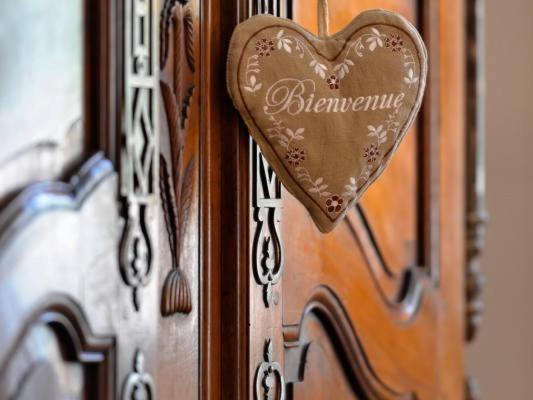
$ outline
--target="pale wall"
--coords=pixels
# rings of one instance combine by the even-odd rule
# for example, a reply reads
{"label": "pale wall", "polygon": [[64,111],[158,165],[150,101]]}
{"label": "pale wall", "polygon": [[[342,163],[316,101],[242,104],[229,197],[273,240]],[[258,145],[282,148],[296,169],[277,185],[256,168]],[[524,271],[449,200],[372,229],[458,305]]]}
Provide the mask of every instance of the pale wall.
{"label": "pale wall", "polygon": [[486,0],[487,16],[487,82],[488,86],[487,109],[487,154],[488,208],[490,215],[483,265],[487,280],[484,296],[486,306],[485,319],[476,342],[470,350],[470,369],[478,378],[484,400],[533,400],[533,180],[533,0]]}

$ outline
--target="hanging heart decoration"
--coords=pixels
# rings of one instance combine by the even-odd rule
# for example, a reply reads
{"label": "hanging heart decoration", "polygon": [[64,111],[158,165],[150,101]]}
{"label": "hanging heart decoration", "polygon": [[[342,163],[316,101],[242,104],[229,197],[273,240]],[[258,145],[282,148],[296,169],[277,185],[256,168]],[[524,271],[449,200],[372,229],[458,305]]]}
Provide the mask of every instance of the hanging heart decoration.
{"label": "hanging heart decoration", "polygon": [[362,13],[340,33],[324,38],[317,37],[292,21],[267,15],[255,16],[239,25],[232,36],[228,57],[227,80],[229,92],[237,109],[241,114],[253,138],[285,187],[307,208],[318,228],[323,232],[329,232],[385,169],[416,116],[422,101],[427,73],[427,53],[419,33],[409,22],[399,15],[381,9]]}

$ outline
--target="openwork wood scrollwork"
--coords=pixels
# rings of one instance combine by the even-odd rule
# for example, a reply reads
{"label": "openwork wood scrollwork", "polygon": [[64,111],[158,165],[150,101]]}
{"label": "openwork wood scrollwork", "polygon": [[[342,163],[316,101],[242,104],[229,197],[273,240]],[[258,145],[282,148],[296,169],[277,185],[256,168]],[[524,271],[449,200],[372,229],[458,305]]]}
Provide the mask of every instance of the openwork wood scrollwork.
{"label": "openwork wood scrollwork", "polygon": [[269,307],[273,303],[277,303],[278,294],[273,291],[273,287],[280,281],[283,270],[282,246],[279,228],[280,209],[282,204],[281,193],[281,185],[271,168],[267,163],[256,144],[252,142],[252,163],[253,217],[256,224],[252,255],[255,275],[257,282],[263,286],[265,306]]}
{"label": "openwork wood scrollwork", "polygon": [[172,48],[172,63],[168,63],[171,70],[171,83],[162,78],[160,83],[168,128],[170,145],[170,162],[165,162],[165,157],[161,154],[160,181],[161,197],[172,260],[172,267],[165,280],[162,291],[161,312],[164,317],[179,313],[189,313],[192,308],[190,285],[180,265],[182,246],[189,220],[189,213],[193,196],[195,159],[192,157],[186,160],[184,149],[186,141],[188,116],[195,88],[194,81],[195,64],[194,51],[194,32],[193,15],[188,0],[166,0],[161,13],[160,30],[161,51],[160,64],[161,71],[165,70],[170,51]]}
{"label": "openwork wood scrollwork", "polygon": [[[267,339],[265,343],[264,356],[264,361],[257,367],[255,378],[255,392],[256,400],[264,399],[269,400],[273,399],[280,400],[285,400],[285,384],[283,374],[280,366],[278,362],[273,361],[273,347],[271,339]],[[263,398],[261,395],[263,392]]]}
{"label": "openwork wood scrollwork", "polygon": [[142,351],[137,350],[134,359],[133,371],[126,377],[124,384],[122,395],[122,400],[131,400],[140,399],[151,400],[155,398],[155,391],[153,379],[151,375],[145,371],[145,360]]}
{"label": "openwork wood scrollwork", "polygon": [[121,180],[121,192],[124,208],[123,214],[126,221],[120,248],[120,263],[122,276],[126,284],[132,288],[133,303],[136,310],[140,308],[139,289],[148,284],[152,268],[152,242],[147,222],[152,204],[157,190],[154,184],[158,161],[158,145],[156,132],[158,131],[157,92],[157,51],[155,37],[152,33],[155,7],[156,2],[152,0],[125,0],[126,25],[125,34],[125,102],[124,135],[122,151]]}

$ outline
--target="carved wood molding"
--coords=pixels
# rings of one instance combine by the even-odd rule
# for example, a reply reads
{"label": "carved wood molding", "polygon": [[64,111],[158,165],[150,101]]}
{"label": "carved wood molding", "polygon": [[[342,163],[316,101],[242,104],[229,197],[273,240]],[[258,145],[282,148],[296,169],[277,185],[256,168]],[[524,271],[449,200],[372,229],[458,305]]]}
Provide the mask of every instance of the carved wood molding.
{"label": "carved wood molding", "polygon": [[354,211],[349,212],[345,220],[362,254],[365,259],[365,263],[368,267],[377,290],[382,300],[391,311],[393,315],[398,321],[406,322],[415,317],[421,303],[424,292],[431,284],[427,272],[423,267],[417,266],[406,267],[401,275],[394,275],[387,266],[381,255],[379,247],[367,222],[363,210],[357,205]]}
{"label": "carved wood molding", "polygon": [[5,247],[13,236],[35,217],[45,212],[59,209],[78,210],[94,190],[105,180],[114,174],[113,166],[101,153],[97,153],[82,165],[78,172],[70,178],[69,182],[53,181],[46,181],[33,184],[28,186],[19,193],[0,210],[0,250]]}
{"label": "carved wood molding", "polygon": [[17,332],[13,337],[13,342],[5,343],[0,352],[0,382],[1,382],[11,359],[23,341],[27,333],[35,326],[41,324],[50,327],[63,346],[64,356],[68,361],[77,361],[83,364],[89,364],[95,373],[96,378],[91,389],[91,393],[100,398],[112,399],[114,394],[115,341],[113,336],[94,335],[81,309],[72,299],[61,295],[51,295],[40,302],[38,307],[23,320],[19,321]]}
{"label": "carved wood molding", "polygon": [[483,305],[481,298],[484,282],[484,277],[481,271],[479,259],[484,246],[485,238],[485,226],[487,219],[487,213],[485,207],[485,114],[484,29],[484,0],[469,1],[466,6],[467,18],[467,52],[466,56],[467,68],[466,84],[467,96],[466,166],[467,172],[466,191],[467,195],[466,204],[466,251],[466,330],[465,335],[467,341],[472,341],[475,337],[482,319]]}
{"label": "carved wood molding", "polygon": [[158,174],[159,153],[157,135],[158,129],[157,50],[157,35],[153,34],[157,2],[153,0],[125,0],[125,111],[123,141],[121,160],[121,193],[125,223],[120,249],[120,266],[124,282],[131,287],[133,304],[137,311],[140,307],[139,289],[148,284],[152,269],[153,249],[153,242],[147,220],[156,200],[157,187],[154,183]]}
{"label": "carved wood molding", "polygon": [[[466,107],[466,239],[465,284],[466,313],[465,318],[465,340],[470,343],[475,339],[482,321],[484,306],[482,298],[485,277],[481,269],[480,258],[485,242],[485,225],[488,217],[485,205],[485,79],[485,0],[474,0],[466,3]],[[467,377],[465,383],[465,400],[477,400],[481,398],[479,387],[474,377]]]}
{"label": "carved wood molding", "polygon": [[339,356],[345,357],[347,362],[343,363],[344,369],[352,383],[359,388],[366,398],[378,400],[417,400],[415,392],[401,393],[391,388],[381,380],[372,367],[356,332],[345,310],[337,296],[326,286],[318,286],[310,297],[304,309],[299,325],[284,326],[283,331],[285,346],[285,374],[287,383],[293,383],[302,381],[305,367],[307,349],[310,344],[303,339],[306,319],[313,315],[317,317],[324,326]]}
{"label": "carved wood molding", "polygon": [[192,309],[191,289],[186,276],[180,266],[180,259],[186,231],[189,224],[191,205],[195,183],[194,176],[196,164],[194,156],[187,158],[185,151],[188,129],[187,123],[191,104],[195,90],[195,46],[193,13],[189,0],[166,0],[163,5],[160,20],[160,33],[161,49],[160,68],[163,76],[167,65],[168,56],[172,54],[170,78],[161,77],[160,84],[168,128],[170,145],[170,162],[165,161],[165,155],[161,154],[160,179],[161,198],[172,259],[172,266],[165,280],[162,291],[161,312],[164,317],[179,313],[189,313]]}

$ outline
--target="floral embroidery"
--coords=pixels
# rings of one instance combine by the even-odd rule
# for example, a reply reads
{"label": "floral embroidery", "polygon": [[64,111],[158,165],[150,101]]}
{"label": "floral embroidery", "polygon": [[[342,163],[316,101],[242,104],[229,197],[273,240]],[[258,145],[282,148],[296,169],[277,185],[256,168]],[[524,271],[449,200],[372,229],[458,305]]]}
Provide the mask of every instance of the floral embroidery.
{"label": "floral embroidery", "polygon": [[305,161],[306,157],[306,155],[305,150],[299,148],[295,148],[287,151],[285,158],[287,160],[289,164],[295,166],[299,166],[301,162]]}
{"label": "floral embroidery", "polygon": [[[375,50],[378,46],[383,48],[383,41],[382,39],[384,35],[383,35],[375,28],[370,29],[372,30],[373,34],[370,34],[368,38],[366,39],[366,43],[370,45],[368,47],[371,52]],[[364,35],[360,38],[362,39],[365,35]]]}
{"label": "floral embroidery", "polygon": [[340,82],[339,78],[335,75],[331,75],[327,80],[327,84],[328,84],[330,89],[334,90],[339,89],[339,82]]}
{"label": "floral embroidery", "polygon": [[366,158],[368,163],[374,163],[377,159],[378,157],[381,153],[376,144],[372,144],[366,148],[363,156]]}
{"label": "floral embroidery", "polygon": [[327,211],[330,213],[338,213],[343,208],[344,200],[343,198],[337,195],[333,195],[327,199],[325,203],[326,203]]}
{"label": "floral embroidery", "polygon": [[416,83],[417,83],[419,78],[416,76],[413,68],[410,68],[406,77],[404,77],[404,81],[410,86]]}
{"label": "floral embroidery", "polygon": [[274,43],[272,40],[265,39],[263,38],[256,43],[256,52],[257,50],[259,52],[259,56],[263,57],[264,56],[270,56],[273,51],[275,50]]}
{"label": "floral embroidery", "polygon": [[[364,51],[368,49],[371,53],[379,47],[383,47],[384,43],[385,34],[381,34],[377,28],[371,28],[371,32],[361,35],[356,41],[352,42],[347,48],[343,61],[336,65],[333,69],[334,72],[338,73],[339,79],[342,80],[348,74],[350,70],[355,64],[349,57],[352,51],[360,58],[364,56]],[[369,45],[365,48],[365,43]]]}
{"label": "floral embroidery", "polygon": [[260,69],[259,56],[255,54],[248,58],[245,75],[246,79],[246,84],[244,87],[245,90],[249,92],[254,93],[262,88],[262,84],[257,81],[256,74],[259,74],[261,70]]}
{"label": "floral embroidery", "polygon": [[388,38],[387,36],[385,43],[387,48],[392,48],[390,49],[394,52],[398,52],[402,50],[403,46],[403,40],[399,35],[395,34],[391,34]]}
{"label": "floral embroidery", "polygon": [[404,79],[404,82],[410,87],[418,82],[419,79],[417,75],[415,70],[416,64],[414,56],[410,50],[404,47],[401,51],[403,55],[404,61],[404,66],[407,71],[407,75]]}
{"label": "floral embroidery", "polygon": [[387,138],[387,130],[383,130],[383,125],[380,125],[377,127],[370,125],[367,127],[369,131],[368,134],[369,137],[376,137],[378,141],[377,145],[379,146],[380,145],[386,142]]}

